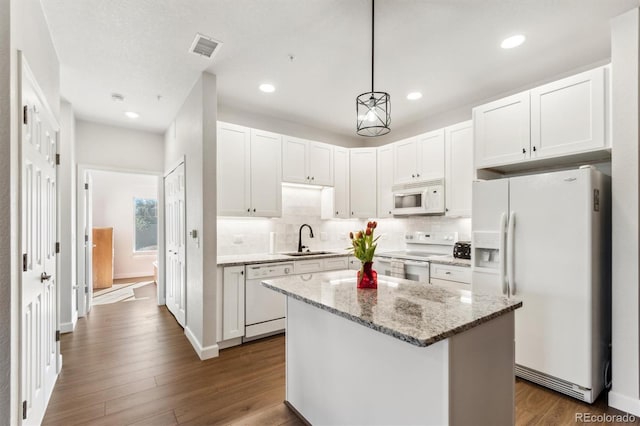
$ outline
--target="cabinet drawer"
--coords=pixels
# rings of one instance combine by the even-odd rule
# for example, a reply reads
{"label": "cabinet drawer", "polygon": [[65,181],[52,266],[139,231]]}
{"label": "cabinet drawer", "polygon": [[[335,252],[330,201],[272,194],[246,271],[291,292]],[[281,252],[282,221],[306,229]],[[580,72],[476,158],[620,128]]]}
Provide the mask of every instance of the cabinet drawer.
{"label": "cabinet drawer", "polygon": [[462,266],[447,265],[431,263],[430,270],[431,278],[460,282],[470,284],[471,280],[471,268]]}
{"label": "cabinet drawer", "polygon": [[345,257],[340,257],[323,259],[324,261],[324,271],[335,270],[341,270],[348,269],[349,266],[348,257],[344,256]]}
{"label": "cabinet drawer", "polygon": [[294,270],[295,274],[313,273],[322,271],[324,267],[323,263],[323,259],[314,259],[312,260],[296,261],[294,265]]}

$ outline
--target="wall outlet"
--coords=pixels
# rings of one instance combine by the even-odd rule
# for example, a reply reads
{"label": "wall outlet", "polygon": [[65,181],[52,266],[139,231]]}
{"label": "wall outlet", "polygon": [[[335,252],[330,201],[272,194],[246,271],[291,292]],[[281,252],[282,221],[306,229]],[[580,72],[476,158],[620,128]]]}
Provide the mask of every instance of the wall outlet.
{"label": "wall outlet", "polygon": [[236,244],[242,244],[243,242],[243,235],[241,234],[234,234],[233,239],[233,243]]}

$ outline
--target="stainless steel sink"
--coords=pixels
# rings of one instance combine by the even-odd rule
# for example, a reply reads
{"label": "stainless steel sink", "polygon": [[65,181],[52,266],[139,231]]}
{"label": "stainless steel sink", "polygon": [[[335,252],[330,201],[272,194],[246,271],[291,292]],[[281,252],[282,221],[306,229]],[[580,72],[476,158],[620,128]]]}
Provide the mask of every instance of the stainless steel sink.
{"label": "stainless steel sink", "polygon": [[325,251],[307,251],[305,252],[297,252],[281,253],[284,255],[296,257],[300,257],[318,255],[335,254],[337,253]]}

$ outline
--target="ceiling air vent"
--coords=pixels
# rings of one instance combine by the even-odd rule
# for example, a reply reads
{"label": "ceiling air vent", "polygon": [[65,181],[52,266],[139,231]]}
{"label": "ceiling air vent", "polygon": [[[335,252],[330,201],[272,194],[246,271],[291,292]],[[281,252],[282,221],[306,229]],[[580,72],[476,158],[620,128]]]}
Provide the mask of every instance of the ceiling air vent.
{"label": "ceiling air vent", "polygon": [[210,58],[218,51],[222,43],[210,37],[197,33],[189,51],[196,54]]}

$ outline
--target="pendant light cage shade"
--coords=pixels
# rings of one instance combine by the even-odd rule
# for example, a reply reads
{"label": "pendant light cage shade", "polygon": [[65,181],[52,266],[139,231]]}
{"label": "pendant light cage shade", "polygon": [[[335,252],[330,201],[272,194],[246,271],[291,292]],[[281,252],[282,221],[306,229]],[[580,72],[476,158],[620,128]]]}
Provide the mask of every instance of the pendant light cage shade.
{"label": "pendant light cage shade", "polygon": [[384,135],[390,132],[390,95],[385,92],[375,92],[374,91],[364,93],[358,96],[356,100],[357,116],[357,134],[362,136],[373,137]]}

